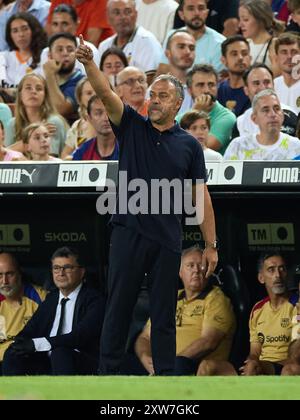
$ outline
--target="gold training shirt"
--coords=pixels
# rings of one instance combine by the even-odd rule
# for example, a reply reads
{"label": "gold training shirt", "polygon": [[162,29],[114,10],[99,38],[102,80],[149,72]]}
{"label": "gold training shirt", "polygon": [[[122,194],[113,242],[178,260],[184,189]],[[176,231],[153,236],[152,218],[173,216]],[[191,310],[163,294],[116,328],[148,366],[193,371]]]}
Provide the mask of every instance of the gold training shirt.
{"label": "gold training shirt", "polygon": [[225,333],[225,336],[216,350],[204,359],[223,360],[227,360],[230,352],[233,336],[235,329],[235,318],[231,304],[230,299],[226,297],[219,287],[214,286],[207,288],[196,297],[190,300],[186,300],[184,290],[179,291],[177,304],[176,317],[176,354],[180,353],[192,343],[201,337],[202,330],[204,325],[213,328],[217,329]]}
{"label": "gold training shirt", "polygon": [[17,334],[21,331],[37,309],[39,305],[45,298],[47,292],[41,288],[27,283],[24,288],[24,295],[20,304],[16,306],[9,303],[4,296],[0,295],[0,361],[2,361],[4,353],[10,345]]}
{"label": "gold training shirt", "polygon": [[271,307],[270,299],[266,298],[255,305],[252,310],[249,323],[250,333],[250,343],[262,343],[262,349],[260,359],[261,361],[279,362],[285,360],[287,357],[289,344],[291,340],[292,324],[293,315],[295,310],[294,305],[287,300],[285,303],[275,310]]}

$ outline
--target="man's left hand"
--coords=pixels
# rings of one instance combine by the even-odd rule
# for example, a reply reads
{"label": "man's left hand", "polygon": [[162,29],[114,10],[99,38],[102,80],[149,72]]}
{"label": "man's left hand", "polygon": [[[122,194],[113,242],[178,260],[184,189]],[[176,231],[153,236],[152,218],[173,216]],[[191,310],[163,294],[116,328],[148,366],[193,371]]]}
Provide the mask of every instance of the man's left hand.
{"label": "man's left hand", "polygon": [[202,270],[205,274],[206,279],[207,278],[212,275],[215,270],[216,267],[218,262],[218,254],[217,249],[209,247],[210,248],[205,248],[202,259]]}

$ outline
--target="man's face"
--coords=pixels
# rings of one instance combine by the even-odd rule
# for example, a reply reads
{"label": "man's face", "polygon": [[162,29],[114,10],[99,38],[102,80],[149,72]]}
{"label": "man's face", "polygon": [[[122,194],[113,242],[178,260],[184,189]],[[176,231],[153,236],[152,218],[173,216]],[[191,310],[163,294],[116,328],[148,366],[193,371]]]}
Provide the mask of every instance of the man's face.
{"label": "man's face", "polygon": [[22,284],[21,275],[13,261],[8,254],[0,254],[0,294],[8,298],[12,298],[20,293],[22,288]]}
{"label": "man's face", "polygon": [[135,69],[126,68],[121,72],[120,72],[117,79],[118,81],[117,92],[121,99],[126,103],[134,106],[135,104],[144,103],[145,99],[147,87],[147,81],[146,76],[141,70]]}
{"label": "man's face", "polygon": [[291,45],[281,45],[278,47],[277,58],[278,65],[280,69],[283,73],[292,74],[293,69],[297,64],[298,63],[293,63],[292,61],[295,56],[300,54],[300,49],[297,43],[295,43]]}
{"label": "man's face", "polygon": [[137,13],[134,3],[130,0],[110,0],[108,3],[107,12],[108,16],[108,20],[110,24],[118,35],[123,36],[128,36],[132,34],[134,30],[136,25]]}
{"label": "man's face", "polygon": [[94,128],[97,134],[101,135],[102,136],[107,136],[112,134],[112,129],[107,115],[103,104],[101,100],[97,99],[93,103],[91,107],[91,111],[88,117],[90,122]]}
{"label": "man's face", "polygon": [[180,70],[188,70],[192,65],[194,61],[195,57],[195,39],[190,35],[186,33],[180,32],[172,37],[169,48],[166,52],[167,57],[171,65]]}
{"label": "man's face", "polygon": [[284,118],[278,98],[272,95],[260,98],[257,103],[255,109],[253,109],[252,119],[254,123],[258,125],[261,133],[277,136],[279,134]]}
{"label": "man's face", "polygon": [[253,70],[249,73],[247,81],[247,84],[244,88],[245,93],[249,98],[252,101],[255,95],[261,91],[267,89],[273,89],[274,86],[272,77],[268,70],[264,68],[258,68]]}
{"label": "man's face", "polygon": [[222,61],[230,72],[237,75],[242,75],[246,69],[248,69],[251,63],[250,50],[246,43],[242,41],[238,41],[231,44],[227,47],[226,56],[222,57]]}
{"label": "man's face", "polygon": [[51,35],[61,32],[66,32],[71,34],[75,36],[77,28],[77,23],[73,21],[72,17],[67,13],[63,12],[53,13],[51,24]]}
{"label": "man's face", "polygon": [[201,30],[204,26],[208,16],[209,10],[205,0],[185,0],[184,3],[183,10],[179,12],[180,18],[184,21],[186,26],[193,30]]}
{"label": "man's face", "polygon": [[278,256],[273,256],[265,260],[262,268],[258,275],[259,282],[265,285],[268,294],[283,295],[287,290],[287,271],[286,267],[285,262],[282,257]]}
{"label": "man's face", "polygon": [[75,55],[76,47],[74,43],[70,40],[65,38],[58,38],[52,45],[49,53],[49,57],[53,59],[58,63],[61,63],[61,68],[58,74],[69,74],[74,70],[76,58]]}
{"label": "man's face", "polygon": [[150,88],[150,98],[149,102],[148,113],[149,117],[152,122],[157,124],[162,125],[171,120],[174,119],[181,105],[182,101],[177,97],[176,92],[175,86],[170,82],[166,80],[160,80],[158,81],[154,81]]}
{"label": "man's face", "polygon": [[179,273],[180,277],[183,282],[185,289],[193,293],[200,293],[205,287],[207,283],[207,278],[206,280],[201,269],[202,263],[202,255],[198,251],[193,251],[184,256],[181,262],[180,272]]}
{"label": "man's face", "polygon": [[75,290],[82,281],[84,277],[85,273],[85,269],[78,266],[78,262],[74,256],[68,257],[61,257],[55,258],[52,262],[52,268],[53,280],[57,288],[59,288],[63,293],[68,294]]}
{"label": "man's face", "polygon": [[198,72],[193,75],[192,80],[191,88],[189,89],[192,97],[194,99],[203,94],[209,95],[213,95],[215,98],[217,95],[217,82],[215,74],[210,73]]}

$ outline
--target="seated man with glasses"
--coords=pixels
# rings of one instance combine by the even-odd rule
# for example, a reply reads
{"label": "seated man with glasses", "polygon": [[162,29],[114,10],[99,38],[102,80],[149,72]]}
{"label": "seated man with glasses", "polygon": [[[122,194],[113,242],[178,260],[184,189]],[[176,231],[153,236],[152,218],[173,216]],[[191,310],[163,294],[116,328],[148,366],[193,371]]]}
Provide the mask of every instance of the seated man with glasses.
{"label": "seated man with glasses", "polygon": [[[202,269],[202,251],[199,247],[195,246],[183,251],[180,270],[179,274],[184,286],[184,290],[179,290],[178,295],[176,315],[176,352],[175,375],[189,375],[196,374],[199,364],[203,359],[214,360],[227,360],[230,352],[235,326],[235,319],[230,300],[223,293],[219,287],[209,284],[209,279],[205,278]],[[135,343],[135,352],[143,366],[149,374],[154,374],[150,342],[150,323],[149,321]]]}
{"label": "seated man with glasses", "polygon": [[46,291],[39,287],[24,281],[18,262],[13,254],[5,253],[0,253],[0,376],[1,374],[1,367],[4,353],[13,341],[16,335],[22,330],[24,326],[30,319],[46,296]]}
{"label": "seated man with glasses", "polygon": [[147,78],[144,72],[133,66],[128,66],[121,71],[117,76],[116,85],[116,91],[118,95],[125,104],[131,106],[135,110],[141,115],[147,117],[148,115],[148,101],[146,100],[147,82]]}
{"label": "seated man with glasses", "polygon": [[97,291],[88,287],[84,281],[85,269],[77,251],[66,246],[57,250],[52,257],[52,269],[53,279],[57,289],[47,295],[46,299],[40,306],[38,310],[5,353],[3,363],[3,375],[39,375],[44,374],[61,375],[96,374],[98,362],[100,337],[104,315],[104,301]]}

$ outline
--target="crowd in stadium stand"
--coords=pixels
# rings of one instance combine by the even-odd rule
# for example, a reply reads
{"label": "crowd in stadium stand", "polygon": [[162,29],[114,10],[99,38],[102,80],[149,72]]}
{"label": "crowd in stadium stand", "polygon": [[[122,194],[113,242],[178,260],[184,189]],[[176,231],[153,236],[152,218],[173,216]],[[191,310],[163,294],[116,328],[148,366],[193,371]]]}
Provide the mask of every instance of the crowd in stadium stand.
{"label": "crowd in stadium stand", "polygon": [[[0,161],[119,160],[119,146],[102,101],[98,98],[86,74],[85,67],[76,57],[81,34],[92,52],[94,61],[121,100],[146,119],[152,83],[158,75],[169,73],[181,82],[185,96],[176,118],[177,123],[201,144],[206,162],[229,160],[292,160],[300,157],[300,0],[0,0]],[[103,319],[104,304],[101,297],[87,289],[84,282],[84,265],[75,251],[64,248],[52,256],[53,279],[59,289],[59,306],[57,291],[47,296],[43,290],[22,281],[20,268],[14,256],[0,253],[0,363],[6,375],[41,373],[64,374],[97,374],[96,355]],[[182,254],[180,274],[184,288],[179,292],[176,312],[177,353],[175,374],[213,375],[218,374],[235,375],[237,368],[228,362],[236,324],[233,307],[218,285],[207,284],[200,271],[202,254],[200,249],[193,248]],[[259,261],[258,280],[266,286],[268,297],[253,308],[250,319],[250,353],[240,372],[244,375],[269,374],[300,375],[300,309],[296,306],[297,298],[288,294],[285,284],[287,274],[285,261],[280,254],[272,254]],[[154,375],[150,343],[150,327],[149,322],[132,343],[133,357],[124,362],[123,371]],[[68,313],[68,324],[61,333],[60,325],[64,304]],[[72,286],[63,289],[60,276],[68,278]],[[84,309],[78,314],[74,308],[78,297]],[[277,342],[268,342],[268,337],[276,334]],[[49,309],[53,318],[44,319]],[[60,334],[69,336],[65,340],[59,338]],[[263,322],[266,328],[257,328]]]}

